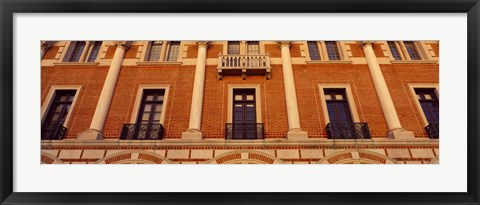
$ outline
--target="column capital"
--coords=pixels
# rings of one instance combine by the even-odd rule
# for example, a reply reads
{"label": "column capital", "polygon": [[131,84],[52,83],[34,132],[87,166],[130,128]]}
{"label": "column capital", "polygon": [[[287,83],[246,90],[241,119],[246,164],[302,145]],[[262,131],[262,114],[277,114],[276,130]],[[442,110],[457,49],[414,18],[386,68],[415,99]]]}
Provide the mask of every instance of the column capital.
{"label": "column capital", "polygon": [[280,48],[284,47],[288,47],[289,48],[291,44],[291,41],[277,41],[278,45],[279,43]]}
{"label": "column capital", "polygon": [[373,45],[374,41],[358,41],[361,45],[362,48],[367,47],[372,47],[372,43]]}
{"label": "column capital", "polygon": [[196,41],[197,46],[200,48],[200,47],[204,47],[207,48],[210,42],[208,41]]}
{"label": "column capital", "polygon": [[113,41],[113,43],[117,48],[119,47],[125,49],[123,50],[128,50],[129,47],[131,43],[130,41]]}

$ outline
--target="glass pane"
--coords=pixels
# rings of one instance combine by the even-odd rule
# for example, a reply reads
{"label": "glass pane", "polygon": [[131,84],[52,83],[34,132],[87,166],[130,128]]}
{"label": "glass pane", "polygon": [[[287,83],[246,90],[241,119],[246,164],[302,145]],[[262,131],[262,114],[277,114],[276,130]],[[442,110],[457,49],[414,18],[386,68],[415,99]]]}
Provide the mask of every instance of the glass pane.
{"label": "glass pane", "polygon": [[148,121],[150,116],[150,114],[148,113],[144,113],[142,116],[142,121]]}
{"label": "glass pane", "polygon": [[60,112],[62,110],[62,106],[60,105],[56,106],[56,107],[54,111],[55,112]]}
{"label": "glass pane", "polygon": [[246,98],[247,96],[247,100],[254,100],[254,95],[247,95]]}
{"label": "glass pane", "polygon": [[414,42],[412,41],[404,41],[404,44],[406,48],[408,53],[409,53],[411,60],[421,60],[421,58],[418,52]]}
{"label": "glass pane", "polygon": [[154,120],[160,120],[161,113],[155,113],[154,116]]}
{"label": "glass pane", "polygon": [[85,46],[85,41],[72,41],[73,46],[72,51],[68,60],[68,62],[77,62],[79,61]]}
{"label": "glass pane", "polygon": [[68,97],[68,96],[63,95],[62,97],[61,95],[59,101],[67,101]]}
{"label": "glass pane", "polygon": [[235,95],[235,100],[242,100],[243,98],[243,96],[241,95]]}
{"label": "glass pane", "polygon": [[422,99],[421,96],[422,95],[417,94],[417,97],[420,101]]}
{"label": "glass pane", "polygon": [[325,95],[325,99],[328,100],[332,100],[332,96],[330,95]]}
{"label": "glass pane", "polygon": [[152,95],[147,95],[146,98],[147,101],[150,101],[154,99],[154,96]]}
{"label": "glass pane", "polygon": [[164,96],[162,95],[158,95],[156,99],[158,101],[163,101],[164,100]]}
{"label": "glass pane", "polygon": [[248,107],[254,107],[254,105],[250,104],[245,105]]}
{"label": "glass pane", "polygon": [[248,41],[247,44],[247,54],[259,54],[259,42],[257,41]]}
{"label": "glass pane", "polygon": [[343,95],[339,94],[336,94],[335,97],[336,100],[343,100]]}
{"label": "glass pane", "polygon": [[152,105],[150,104],[145,104],[144,108],[144,112],[149,112],[151,109]]}
{"label": "glass pane", "polygon": [[51,123],[54,123],[58,121],[59,119],[60,114],[59,113],[55,113],[55,115],[54,113],[51,119]]}
{"label": "glass pane", "polygon": [[240,104],[236,104],[235,107],[242,107],[242,105]]}
{"label": "glass pane", "polygon": [[433,97],[429,94],[425,94],[424,96],[426,100],[431,100],[432,98]]}
{"label": "glass pane", "polygon": [[156,104],[155,108],[155,112],[163,111],[162,110],[163,105],[161,104]]}
{"label": "glass pane", "polygon": [[96,59],[98,55],[99,51],[101,47],[102,41],[95,41],[92,46],[93,46],[90,53],[88,60],[88,62],[94,62]]}

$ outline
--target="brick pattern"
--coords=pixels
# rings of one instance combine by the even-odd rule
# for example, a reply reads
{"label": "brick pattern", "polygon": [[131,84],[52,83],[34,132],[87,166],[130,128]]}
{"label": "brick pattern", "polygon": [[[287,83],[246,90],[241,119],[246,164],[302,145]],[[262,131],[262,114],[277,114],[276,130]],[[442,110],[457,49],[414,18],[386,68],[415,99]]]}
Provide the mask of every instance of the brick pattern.
{"label": "brick pattern", "polygon": [[135,59],[137,58],[137,54],[139,46],[137,45],[131,45],[125,53],[124,59]]}
{"label": "brick pattern", "polygon": [[110,45],[110,47],[109,45],[106,53],[105,58],[106,59],[112,59],[116,49],[116,47],[112,45]]}
{"label": "brick pattern", "polygon": [[274,160],[270,158],[266,157],[263,155],[258,154],[254,153],[249,153],[249,159],[253,159],[257,160],[262,161],[268,164],[273,164]]}
{"label": "brick pattern", "polygon": [[291,44],[290,49],[290,53],[291,57],[302,57],[301,54],[300,48],[301,44]]}
{"label": "brick pattern", "polygon": [[187,45],[187,53],[186,58],[197,58],[197,56],[198,46],[196,45]]}
{"label": "brick pattern", "polygon": [[217,164],[222,164],[228,161],[234,160],[236,159],[240,159],[241,157],[241,153],[237,153],[237,154],[228,155],[218,159],[216,161]]}
{"label": "brick pattern", "polygon": [[384,52],[383,54],[383,49],[381,48],[381,44],[372,44],[372,47],[374,51],[376,57],[385,57]]}
{"label": "brick pattern", "polygon": [[207,58],[218,58],[218,55],[222,53],[223,51],[223,44],[211,44],[213,45],[209,45],[207,51]]}
{"label": "brick pattern", "polygon": [[118,161],[122,160],[131,159],[131,157],[132,153],[128,153],[120,155],[107,159],[108,160],[105,160],[106,165],[107,164],[111,164]]}
{"label": "brick pattern", "polygon": [[345,154],[341,154],[334,157],[330,158],[327,160],[330,164],[334,164],[339,161],[347,159],[351,159],[352,158],[352,154],[350,153],[343,153]]}
{"label": "brick pattern", "polygon": [[360,158],[367,159],[368,159],[379,162],[380,164],[384,164],[386,163],[386,159],[384,158],[382,158],[378,156],[362,152],[359,153]]}
{"label": "brick pattern", "polygon": [[152,155],[144,154],[145,153],[140,153],[138,157],[138,159],[146,160],[149,161],[153,162],[157,164],[161,164],[163,161],[163,160],[159,158]]}
{"label": "brick pattern", "polygon": [[350,46],[351,51],[352,53],[352,57],[365,57],[365,55],[362,48],[361,49],[361,45],[358,43],[354,44],[345,44],[349,46]]}
{"label": "brick pattern", "polygon": [[55,59],[56,56],[60,47],[61,46],[54,46],[50,47],[44,55],[43,59],[49,60],[54,59]]}
{"label": "brick pattern", "polygon": [[269,54],[271,58],[280,58],[281,56],[281,52],[280,48],[278,44],[265,44],[265,53]]}
{"label": "brick pattern", "polygon": [[47,164],[51,164],[55,161],[54,160],[50,158],[43,155],[41,155],[41,162]]}
{"label": "brick pattern", "polygon": [[439,56],[439,44],[437,43],[431,43],[430,46],[431,46],[433,51],[438,58]]}

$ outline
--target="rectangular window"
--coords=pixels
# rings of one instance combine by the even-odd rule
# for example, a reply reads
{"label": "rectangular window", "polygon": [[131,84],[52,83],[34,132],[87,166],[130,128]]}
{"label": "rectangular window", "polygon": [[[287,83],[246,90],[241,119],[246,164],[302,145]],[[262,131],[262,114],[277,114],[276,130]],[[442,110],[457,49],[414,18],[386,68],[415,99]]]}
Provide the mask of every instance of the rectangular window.
{"label": "rectangular window", "polygon": [[340,54],[338,48],[337,42],[335,41],[325,41],[325,43],[329,60],[341,60]]}
{"label": "rectangular window", "polygon": [[148,53],[147,59],[145,60],[150,61],[158,61],[160,60],[160,56],[162,48],[162,41],[153,41],[152,43],[151,41],[150,49]]}
{"label": "rectangular window", "polygon": [[49,108],[45,119],[42,124],[41,135],[41,140],[59,140],[63,139],[66,129],[63,125],[69,112],[74,98],[77,90],[56,90],[53,99]]}
{"label": "rectangular window", "polygon": [[228,41],[228,54],[240,54],[240,41]]}
{"label": "rectangular window", "polygon": [[180,46],[180,41],[172,41],[169,43],[169,47],[167,61],[177,61],[178,59],[179,52]]}
{"label": "rectangular window", "polygon": [[388,41],[388,46],[391,52],[394,59],[397,60],[402,60],[402,58],[398,49],[395,42],[393,41]]}
{"label": "rectangular window", "polygon": [[315,41],[308,41],[308,48],[310,56],[310,59],[313,60],[321,60],[320,54],[319,51],[318,43]]}
{"label": "rectangular window", "polygon": [[439,138],[439,101],[434,89],[432,88],[414,88],[415,92],[425,117],[427,119],[428,123],[427,127],[425,128],[430,138]]}
{"label": "rectangular window", "polygon": [[227,135],[227,139],[263,139],[263,124],[257,123],[256,116],[256,96],[255,89],[234,89],[232,102],[233,102],[232,108],[233,108],[232,115],[232,123],[226,125]]}
{"label": "rectangular window", "polygon": [[412,41],[404,41],[404,44],[407,51],[412,61],[413,60],[421,60],[421,58],[416,46],[414,42]]}
{"label": "rectangular window", "polygon": [[67,61],[70,62],[77,62],[79,61],[85,47],[85,41],[72,41],[71,43],[73,47],[72,48],[70,55]]}
{"label": "rectangular window", "polygon": [[124,124],[121,134],[120,139],[133,140],[157,140],[162,139],[164,130],[163,126],[160,122],[162,112],[165,90],[163,89],[145,89],[143,93],[141,101],[140,108],[137,119],[136,124]]}
{"label": "rectangular window", "polygon": [[260,53],[259,48],[259,41],[247,41],[247,54],[258,54]]}
{"label": "rectangular window", "polygon": [[102,41],[95,41],[92,46],[92,47],[88,60],[88,62],[94,62],[96,59],[100,50],[102,43]]}

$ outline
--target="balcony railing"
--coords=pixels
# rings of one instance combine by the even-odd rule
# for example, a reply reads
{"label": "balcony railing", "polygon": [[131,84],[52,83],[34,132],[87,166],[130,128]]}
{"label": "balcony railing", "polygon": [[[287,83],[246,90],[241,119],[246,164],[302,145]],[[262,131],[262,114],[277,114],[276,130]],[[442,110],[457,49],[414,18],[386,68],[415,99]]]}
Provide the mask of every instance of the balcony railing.
{"label": "balcony railing", "polygon": [[120,138],[122,140],[161,140],[163,136],[163,134],[164,128],[162,124],[124,124],[122,130]]}
{"label": "balcony railing", "polygon": [[58,123],[56,124],[42,124],[41,129],[41,139],[44,140],[62,140],[67,130],[67,128],[62,125],[64,124]]}
{"label": "balcony railing", "polygon": [[330,123],[326,125],[327,137],[330,139],[371,139],[371,135],[368,126],[368,124],[363,122],[353,123],[354,122],[350,123]]}
{"label": "balcony railing", "polygon": [[425,129],[428,134],[430,139],[439,139],[439,124],[438,122],[436,123],[431,123],[425,127]]}
{"label": "balcony railing", "polygon": [[270,59],[268,55],[250,55],[252,54],[246,55],[233,55],[219,55],[218,68],[217,66],[218,74],[218,78],[223,80],[223,75],[242,75],[242,79],[246,79],[246,75],[265,75],[266,79],[270,79],[271,75]]}
{"label": "balcony railing", "polygon": [[226,135],[226,139],[264,139],[264,127],[263,123],[226,123],[225,130]]}

